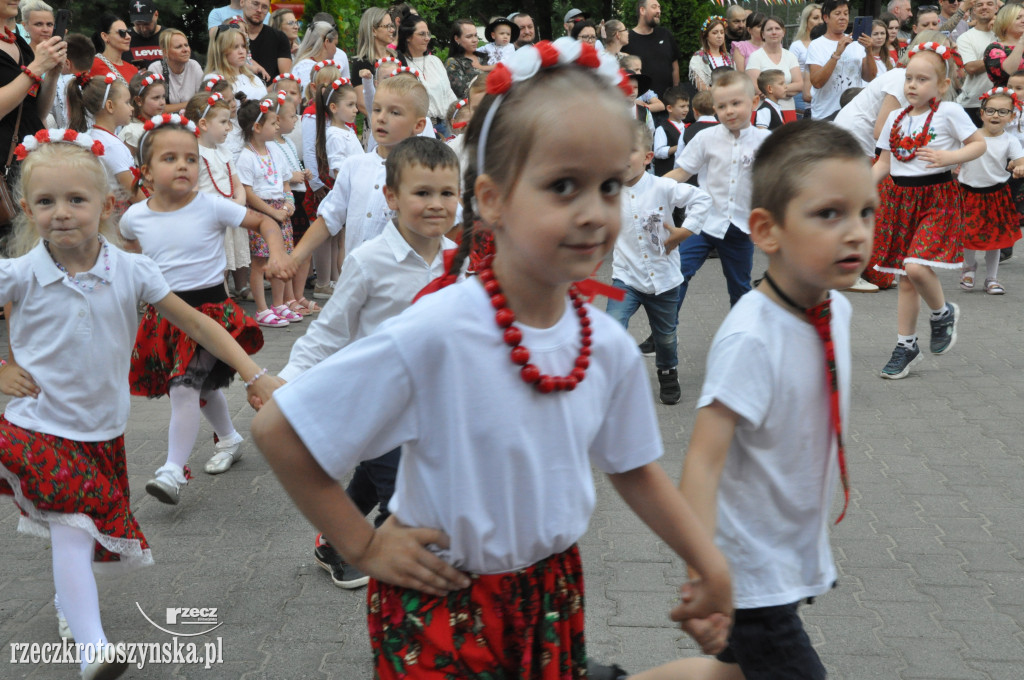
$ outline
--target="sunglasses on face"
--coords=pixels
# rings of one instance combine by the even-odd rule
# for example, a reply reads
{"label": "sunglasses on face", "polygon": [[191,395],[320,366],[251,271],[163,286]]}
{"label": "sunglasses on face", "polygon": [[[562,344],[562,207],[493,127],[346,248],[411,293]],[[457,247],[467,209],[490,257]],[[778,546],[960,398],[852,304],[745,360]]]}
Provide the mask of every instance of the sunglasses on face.
{"label": "sunglasses on face", "polygon": [[112,31],[112,33],[116,33],[118,35],[123,39],[129,37],[129,33],[127,29],[117,29],[116,31]]}

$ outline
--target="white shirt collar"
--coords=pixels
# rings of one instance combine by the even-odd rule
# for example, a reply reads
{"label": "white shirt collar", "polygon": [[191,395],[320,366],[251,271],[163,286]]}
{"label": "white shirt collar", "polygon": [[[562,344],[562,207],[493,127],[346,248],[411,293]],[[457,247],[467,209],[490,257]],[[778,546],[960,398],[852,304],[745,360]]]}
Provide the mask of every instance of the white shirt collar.
{"label": "white shirt collar", "polygon": [[[47,249],[44,241],[40,241],[30,252],[29,256],[33,272],[40,285],[46,286],[65,278],[65,273],[59,269]],[[109,284],[113,280],[115,267],[115,257],[103,258],[103,251],[105,246],[109,252],[114,250],[100,234],[101,249],[96,261],[91,269],[86,273]],[[107,261],[109,261],[109,272],[107,268]]]}

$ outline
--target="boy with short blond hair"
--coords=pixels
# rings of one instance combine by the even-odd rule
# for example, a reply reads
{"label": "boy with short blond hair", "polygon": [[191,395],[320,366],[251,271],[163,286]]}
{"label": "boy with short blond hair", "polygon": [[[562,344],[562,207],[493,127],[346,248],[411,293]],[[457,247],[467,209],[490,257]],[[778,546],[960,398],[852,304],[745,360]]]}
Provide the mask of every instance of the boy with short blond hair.
{"label": "boy with short blond hair", "polygon": [[775,69],[761,71],[757,80],[757,85],[762,95],[762,102],[756,111],[754,123],[755,127],[772,131],[784,124],[781,107],[778,103],[780,98],[785,97],[785,75],[781,70]]}

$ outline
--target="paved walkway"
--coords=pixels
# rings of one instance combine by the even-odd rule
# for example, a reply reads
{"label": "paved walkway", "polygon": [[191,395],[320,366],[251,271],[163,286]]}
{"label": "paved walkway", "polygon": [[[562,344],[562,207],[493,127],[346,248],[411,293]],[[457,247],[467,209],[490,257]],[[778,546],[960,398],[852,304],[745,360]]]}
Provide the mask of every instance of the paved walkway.
{"label": "paved walkway", "polygon": [[[958,291],[953,274],[942,275],[947,290],[964,312],[958,345],[949,356],[928,356],[905,381],[888,382],[876,377],[895,341],[895,292],[850,296],[854,305],[853,406],[847,439],[853,489],[849,517],[833,532],[840,587],[804,611],[810,634],[834,680],[893,679],[1020,680],[1024,675],[1024,454],[1021,399],[1024,388],[1024,313],[1024,262],[1012,260],[1001,270],[1007,296]],[[136,514],[152,545],[156,565],[119,578],[99,577],[104,626],[112,640],[165,643],[172,637],[149,624],[139,611],[175,632],[192,632],[199,627],[165,625],[167,607],[217,607],[218,630],[192,638],[205,643],[221,638],[223,663],[210,670],[181,662],[130,670],[129,678],[363,679],[371,677],[370,651],[363,617],[364,593],[337,590],[311,559],[312,530],[289,502],[257,451],[246,441],[243,460],[227,474],[215,478],[199,472],[177,507],[164,506],[144,494],[143,485],[165,456],[169,402],[135,399],[126,439]],[[598,479],[598,509],[582,545],[587,581],[587,622],[590,653],[636,671],[696,651],[666,618],[684,571],[680,562],[631,515],[603,478]],[[7,501],[0,504],[0,678],[77,678],[72,668],[10,664],[10,643],[57,641],[48,542],[16,534],[17,513]],[[724,282],[713,260],[691,285],[680,330],[680,370],[685,398],[679,406],[658,406],[669,474],[677,478],[692,424],[709,341],[727,311]],[[281,368],[303,326],[267,331],[268,344],[258,359],[273,370]],[[239,386],[228,392],[240,431],[246,434],[251,416]],[[210,429],[205,424],[194,462],[199,469],[208,456]],[[632,330],[639,338],[647,322],[639,316]]]}

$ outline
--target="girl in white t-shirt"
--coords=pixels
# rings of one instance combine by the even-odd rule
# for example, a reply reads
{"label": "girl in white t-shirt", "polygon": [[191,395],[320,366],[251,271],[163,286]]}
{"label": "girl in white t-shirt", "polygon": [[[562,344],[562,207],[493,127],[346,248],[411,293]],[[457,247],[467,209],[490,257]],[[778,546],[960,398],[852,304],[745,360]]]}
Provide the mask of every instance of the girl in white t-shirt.
{"label": "girl in white t-shirt", "polygon": [[163,113],[166,102],[166,84],[162,75],[140,70],[129,82],[129,88],[133,109],[133,120],[121,129],[118,136],[129,148],[133,156],[137,153],[139,139],[143,132],[143,124],[152,117]]}
{"label": "girl in white t-shirt", "polygon": [[[186,117],[195,122],[200,133],[199,138],[200,161],[198,191],[221,196],[244,206],[246,202],[244,188],[238,175],[237,168],[226,147],[225,143],[232,129],[236,127],[231,118],[233,106],[219,93],[212,94],[200,93],[190,99],[185,110]],[[250,256],[247,230],[237,227],[230,227],[224,233],[224,247],[226,258],[226,271],[230,272],[234,288],[234,298],[241,300],[252,299],[249,283]]]}
{"label": "girl in white t-shirt", "polygon": [[347,79],[339,78],[322,88],[315,98],[317,127],[316,132],[316,153],[318,173],[328,173],[333,179],[346,158],[363,153],[363,149],[355,133],[350,126],[354,124],[358,112],[355,90]]}
{"label": "girl in white t-shirt", "polygon": [[[135,163],[130,149],[113,132],[131,121],[133,110],[128,87],[112,73],[104,77],[94,76],[84,86],[78,78],[67,86],[69,127],[81,132],[89,131],[91,136],[104,145],[104,154],[101,159],[111,178],[111,187],[118,199],[117,215],[123,213],[129,204],[143,197],[135,191]],[[93,125],[89,125],[89,115],[93,120]]]}
{"label": "girl in white t-shirt", "polygon": [[[270,238],[274,269],[283,272],[288,268],[279,229],[272,220],[227,199],[196,191],[200,162],[195,125],[178,114],[164,114],[148,121],[140,145],[141,172],[153,196],[128,210],[120,223],[121,234],[157,263],[171,288],[193,307],[222,326],[251,355],[262,347],[263,337],[259,327],[224,293],[223,276],[225,264],[223,237],[226,228],[239,226],[262,233]],[[167,460],[146,485],[146,491],[164,503],[177,504],[190,473],[186,465],[198,435],[201,412],[213,426],[219,440],[204,468],[209,475],[223,473],[240,457],[239,446],[243,439],[234,428],[223,391],[234,375],[232,370],[168,323],[158,310],[149,307],[138,329],[129,378],[132,395],[152,397],[169,396],[171,407]]]}
{"label": "girl in white t-shirt", "polygon": [[[280,224],[286,250],[291,254],[293,239],[290,217],[294,211],[293,197],[285,185],[290,182],[303,181],[303,173],[292,171],[283,151],[273,142],[279,130],[278,109],[283,97],[247,102],[239,108],[238,121],[247,145],[238,158],[238,170],[246,195],[248,207],[271,217]],[[250,233],[250,285],[257,309],[256,320],[260,325],[275,328],[301,321],[303,317],[285,304],[285,282],[278,279],[271,280],[272,307],[267,304],[263,281],[269,253],[266,242],[259,235]]]}
{"label": "girl in white t-shirt", "polygon": [[[1008,183],[1012,169],[1023,164],[1024,150],[1019,140],[1004,131],[1015,113],[1021,109],[1021,102],[1014,91],[999,86],[982,95],[980,113],[983,124],[981,132],[986,144],[985,154],[974,160],[962,164],[958,177],[963,195],[964,241],[964,263],[960,281],[961,288],[968,290],[975,288],[976,251],[984,251],[986,267],[985,292],[994,295],[1002,295],[1005,291],[997,279],[1000,249],[1010,247],[1021,238],[1021,230]],[[1024,176],[1024,167],[1012,173]]]}
{"label": "girl in white t-shirt", "polygon": [[[176,297],[151,259],[119,250],[117,228],[113,225],[110,193],[103,165],[94,154],[103,152],[90,135],[68,130],[49,130],[47,136],[27,137],[20,150],[22,207],[15,235],[15,258],[0,260],[0,300],[8,304],[11,354],[5,367],[0,360],[0,392],[12,397],[0,419],[0,493],[12,496],[22,515],[18,531],[50,539],[59,622],[77,642],[106,646],[94,572],[130,568],[153,563],[148,543],[132,513],[123,434],[129,414],[129,363],[137,320],[136,301],[144,299],[254,384],[249,395],[271,394],[260,390],[281,384],[276,377],[262,376],[258,367],[223,329]],[[118,677],[128,665],[124,657],[81,664],[86,677]],[[74,219],[77,229],[55,229],[55,222]]]}
{"label": "girl in white t-shirt", "polygon": [[[942,355],[955,345],[959,307],[947,301],[934,268],[960,269],[962,263],[963,215],[960,192],[951,172],[956,165],[980,157],[985,151],[985,140],[960,105],[942,100],[950,88],[949,67],[955,68],[952,49],[930,41],[910,48],[904,90],[910,106],[891,112],[876,145],[883,151],[873,169],[875,180],[881,184],[881,207],[878,213],[872,258],[878,271],[899,274],[898,343],[880,376],[895,380],[906,376],[912,363],[921,358],[915,330],[921,298],[931,310],[931,352]],[[889,176],[892,182],[881,182]]]}
{"label": "girl in white t-shirt", "polygon": [[[253,435],[289,494],[341,555],[369,575],[369,632],[380,677],[398,677],[411,668],[425,675],[552,678],[580,677],[586,673],[582,574],[577,543],[595,506],[591,464],[608,473],[619,495],[702,577],[673,612],[678,621],[712,616],[700,642],[713,652],[725,645],[732,591],[725,560],[656,460],[662,449],[646,371],[634,341],[607,315],[586,304],[575,287],[613,248],[620,221],[619,195],[632,142],[632,124],[617,86],[623,80],[613,55],[594,55],[578,65],[579,42],[566,38],[523,48],[489,74],[490,92],[468,128],[466,143],[472,161],[466,183],[462,248],[469,251],[478,223],[493,235],[496,255],[478,262],[477,276],[434,293],[277,391],[253,422]],[[404,447],[388,521],[375,531],[336,482],[359,463],[398,446]],[[571,126],[550,125],[566,108],[575,112]],[[358,399],[374,408],[338,410],[336,405]],[[401,177],[415,191],[425,180]],[[456,257],[450,271],[459,272],[464,257]]]}

